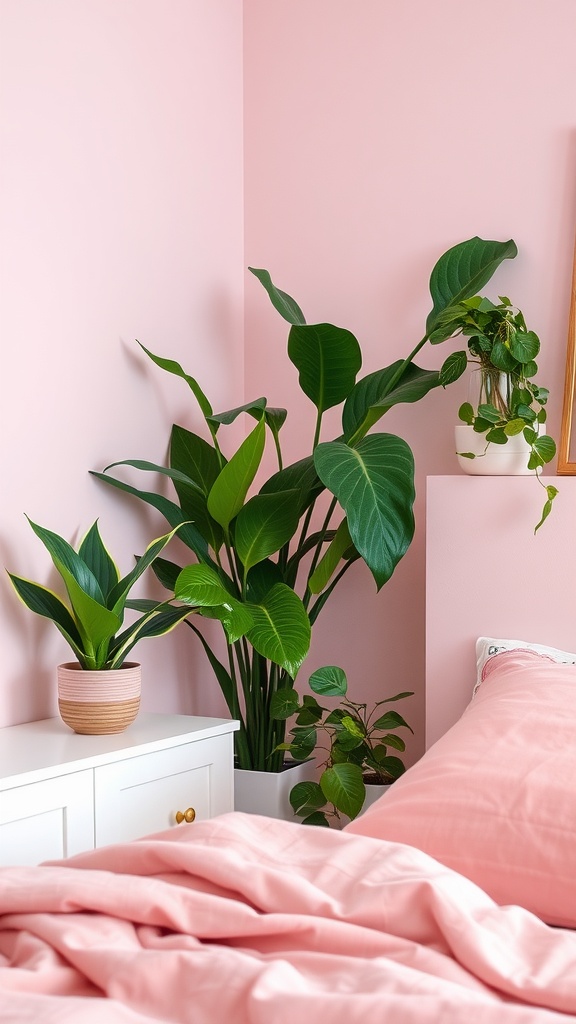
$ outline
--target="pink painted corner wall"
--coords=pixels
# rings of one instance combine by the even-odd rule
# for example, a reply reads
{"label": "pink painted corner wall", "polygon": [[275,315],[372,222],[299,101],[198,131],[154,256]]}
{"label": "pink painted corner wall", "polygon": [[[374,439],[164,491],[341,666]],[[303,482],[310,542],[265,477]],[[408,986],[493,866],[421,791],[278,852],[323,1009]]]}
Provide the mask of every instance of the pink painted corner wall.
{"label": "pink painted corner wall", "polygon": [[[245,263],[268,268],[277,284],[297,299],[310,322],[328,320],[354,331],[364,349],[366,373],[407,354],[422,335],[429,308],[428,279],[434,262],[448,247],[470,236],[517,240],[520,256],[501,268],[486,293],[510,295],[543,341],[539,378],[551,388],[550,423],[553,433],[559,426],[564,369],[571,265],[576,225],[576,77],[573,72],[576,7],[571,0],[486,0],[481,5],[451,0],[393,2],[389,0],[274,0],[245,0]],[[401,434],[413,445],[417,465],[417,535],[411,550],[379,597],[368,575],[360,566],[322,613],[307,670],[327,661],[344,665],[355,693],[364,698],[411,688],[418,691],[410,718],[417,730],[414,754],[424,743],[425,475],[458,473],[454,455],[453,424],[466,391],[462,381],[445,393],[434,393],[418,406],[392,409],[381,428]],[[268,306],[257,281],[246,283],[246,386],[251,395],[267,394],[273,404],[293,407],[285,428],[295,458],[309,450],[312,420],[285,355],[286,326]],[[444,346],[422,352],[421,366],[438,367],[450,350]]]}
{"label": "pink painted corner wall", "polygon": [[[1,455],[0,560],[13,571],[53,585],[48,556],[26,523],[24,514],[76,542],[97,516],[102,534],[125,573],[145,544],[165,530],[165,524],[91,478],[87,471],[127,457],[163,462],[173,419],[193,425],[197,419],[187,386],[166,377],[139,353],[136,338],[158,353],[177,359],[199,378],[218,408],[236,402],[242,382],[243,234],[242,193],[242,12],[237,0],[0,0],[2,175],[0,191],[1,311],[0,445]],[[55,713],[54,665],[69,653],[57,631],[19,605],[4,573],[0,588],[0,726]],[[189,712],[220,706],[216,694],[198,683],[207,673],[197,646],[172,635],[136,648],[144,670],[143,699],[146,709]]]}

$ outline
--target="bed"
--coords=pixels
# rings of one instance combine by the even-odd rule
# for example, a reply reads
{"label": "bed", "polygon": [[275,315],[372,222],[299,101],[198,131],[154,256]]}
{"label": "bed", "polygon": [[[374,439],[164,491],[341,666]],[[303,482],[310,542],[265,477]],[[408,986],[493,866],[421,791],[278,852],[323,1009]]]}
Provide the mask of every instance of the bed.
{"label": "bed", "polygon": [[234,812],[127,844],[108,847],[36,868],[4,868],[0,873],[0,1020],[28,1024],[144,1024],[151,1021],[203,1024],[279,1024],[329,1019],[332,1024],[438,1024],[551,1024],[576,1018],[576,771],[576,654],[529,634],[478,633],[453,649],[462,653],[460,692],[448,724],[424,755],[378,802],[341,832]]}

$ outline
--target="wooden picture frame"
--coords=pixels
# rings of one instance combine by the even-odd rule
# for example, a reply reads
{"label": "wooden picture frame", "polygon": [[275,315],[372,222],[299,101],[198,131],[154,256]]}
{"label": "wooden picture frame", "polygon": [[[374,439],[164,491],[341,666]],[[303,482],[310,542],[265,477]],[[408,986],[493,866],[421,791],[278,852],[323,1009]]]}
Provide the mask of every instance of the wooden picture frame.
{"label": "wooden picture frame", "polygon": [[572,275],[570,308],[567,349],[565,378],[562,417],[558,450],[557,473],[564,475],[576,475],[576,427],[574,439],[572,441],[572,430],[576,414],[575,404],[576,392],[576,246],[575,248]]}

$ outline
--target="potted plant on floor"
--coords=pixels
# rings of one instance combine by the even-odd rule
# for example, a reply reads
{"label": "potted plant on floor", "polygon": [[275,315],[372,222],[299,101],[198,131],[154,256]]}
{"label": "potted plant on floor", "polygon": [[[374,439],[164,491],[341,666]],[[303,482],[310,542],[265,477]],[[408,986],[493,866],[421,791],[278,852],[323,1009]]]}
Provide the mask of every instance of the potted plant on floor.
{"label": "potted plant on floor", "polygon": [[320,697],[338,697],[338,704],[331,708],[323,707],[313,695],[307,694],[301,699],[296,690],[287,691],[278,705],[278,716],[284,718],[296,715],[295,724],[290,731],[291,740],[281,745],[295,761],[305,761],[315,753],[319,756],[320,781],[305,781],[294,786],[290,794],[290,801],[295,815],[303,819],[303,823],[326,826],[342,823],[341,815],[352,820],[405,771],[405,764],[396,752],[405,752],[405,742],[396,730],[404,728],[414,732],[399,713],[383,706],[414,696],[412,691],[401,692],[377,702],[369,709],[367,704],[351,701],[347,695],[347,676],[338,666],[326,666],[315,671],[309,678],[310,689]]}
{"label": "potted plant on floor", "polygon": [[67,602],[45,586],[9,572],[9,576],[18,595],[30,610],[52,621],[71,648],[76,661],[58,666],[59,711],[62,718],[75,732],[86,734],[109,734],[123,731],[137,716],[140,702],[141,665],[125,660],[140,638],[164,635],[192,612],[189,606],[175,606],[170,602],[143,602],[144,610],[140,617],[122,630],[126,607],[138,608],[140,602],[127,600],[133,586],[173,537],[176,529],[151,542],[130,573],[121,578],[117,567],[102,541],[96,521],[90,528],[76,552],[64,538],[29,520],[31,527],[47,549],[67,593]]}
{"label": "potted plant on floor", "polygon": [[[522,311],[512,305],[507,297],[501,296],[498,305],[478,295],[459,303],[451,312],[446,330],[467,337],[467,351],[456,352],[452,358],[474,367],[471,377],[471,400],[462,404],[459,410],[460,425],[455,428],[457,452],[460,467],[470,474],[508,475],[534,473],[542,486],[541,469],[555,457],[556,447],[553,438],[544,432],[548,390],[535,382],[534,378],[538,370],[536,359],[540,350],[540,341],[536,333],[528,329]],[[558,493],[556,487],[549,485],[545,487],[547,497],[541,518],[535,529],[540,527],[550,513],[553,499]],[[445,340],[446,331],[440,328],[430,341]]]}
{"label": "potted plant on floor", "polygon": [[[197,380],[174,361],[142,348],[159,368],[182,379],[196,399],[206,425],[203,437],[176,423],[172,426],[167,467],[136,459],[122,460],[93,475],[156,508],[173,527],[187,520],[193,521],[179,535],[194,556],[194,563],[183,567],[166,559],[157,559],[153,571],[169,590],[201,614],[220,621],[225,632],[226,658],[218,656],[194,621],[187,621],[203,646],[233,718],[241,722],[236,738],[237,761],[242,769],[271,773],[281,772],[286,723],[271,712],[291,685],[309,650],[311,630],[331,594],[355,561],[363,560],[371,572],[378,590],[389,580],[413,538],[414,462],[409,444],[392,433],[370,433],[377,422],[394,404],[419,402],[431,389],[449,384],[464,370],[449,358],[440,371],[423,369],[415,363],[416,356],[456,305],[482,288],[503,260],[516,256],[516,244],[472,238],[451,248],[438,261],[429,280],[433,304],[423,337],[407,357],[357,380],[362,361],[361,347],[351,332],[328,323],[308,323],[295,299],[274,285],[267,270],[253,270],[277,311],[289,323],[288,356],[298,371],[301,390],[316,408],[316,423],[309,447],[295,463],[284,465],[280,436],[287,411],[270,406],[264,397],[217,415]],[[176,499],[167,498],[162,492],[134,487],[110,471],[123,464],[172,482]],[[236,450],[229,450],[220,436],[223,428],[244,414],[256,423]],[[272,440],[278,459],[278,469],[252,494],[267,437]],[[325,441],[322,436],[324,414],[342,405],[342,430],[336,438]]]}

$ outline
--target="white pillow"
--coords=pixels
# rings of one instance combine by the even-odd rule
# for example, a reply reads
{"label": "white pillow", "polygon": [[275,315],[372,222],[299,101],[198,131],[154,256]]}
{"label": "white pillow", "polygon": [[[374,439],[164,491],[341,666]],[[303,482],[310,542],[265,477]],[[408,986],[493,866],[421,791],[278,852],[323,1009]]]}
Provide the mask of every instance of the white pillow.
{"label": "white pillow", "polygon": [[533,652],[548,657],[554,662],[564,664],[576,664],[576,654],[551,647],[527,642],[521,640],[499,639],[484,637],[479,637],[476,643],[477,675],[473,693],[475,694],[484,677],[485,667],[490,658],[505,651],[518,650]]}

